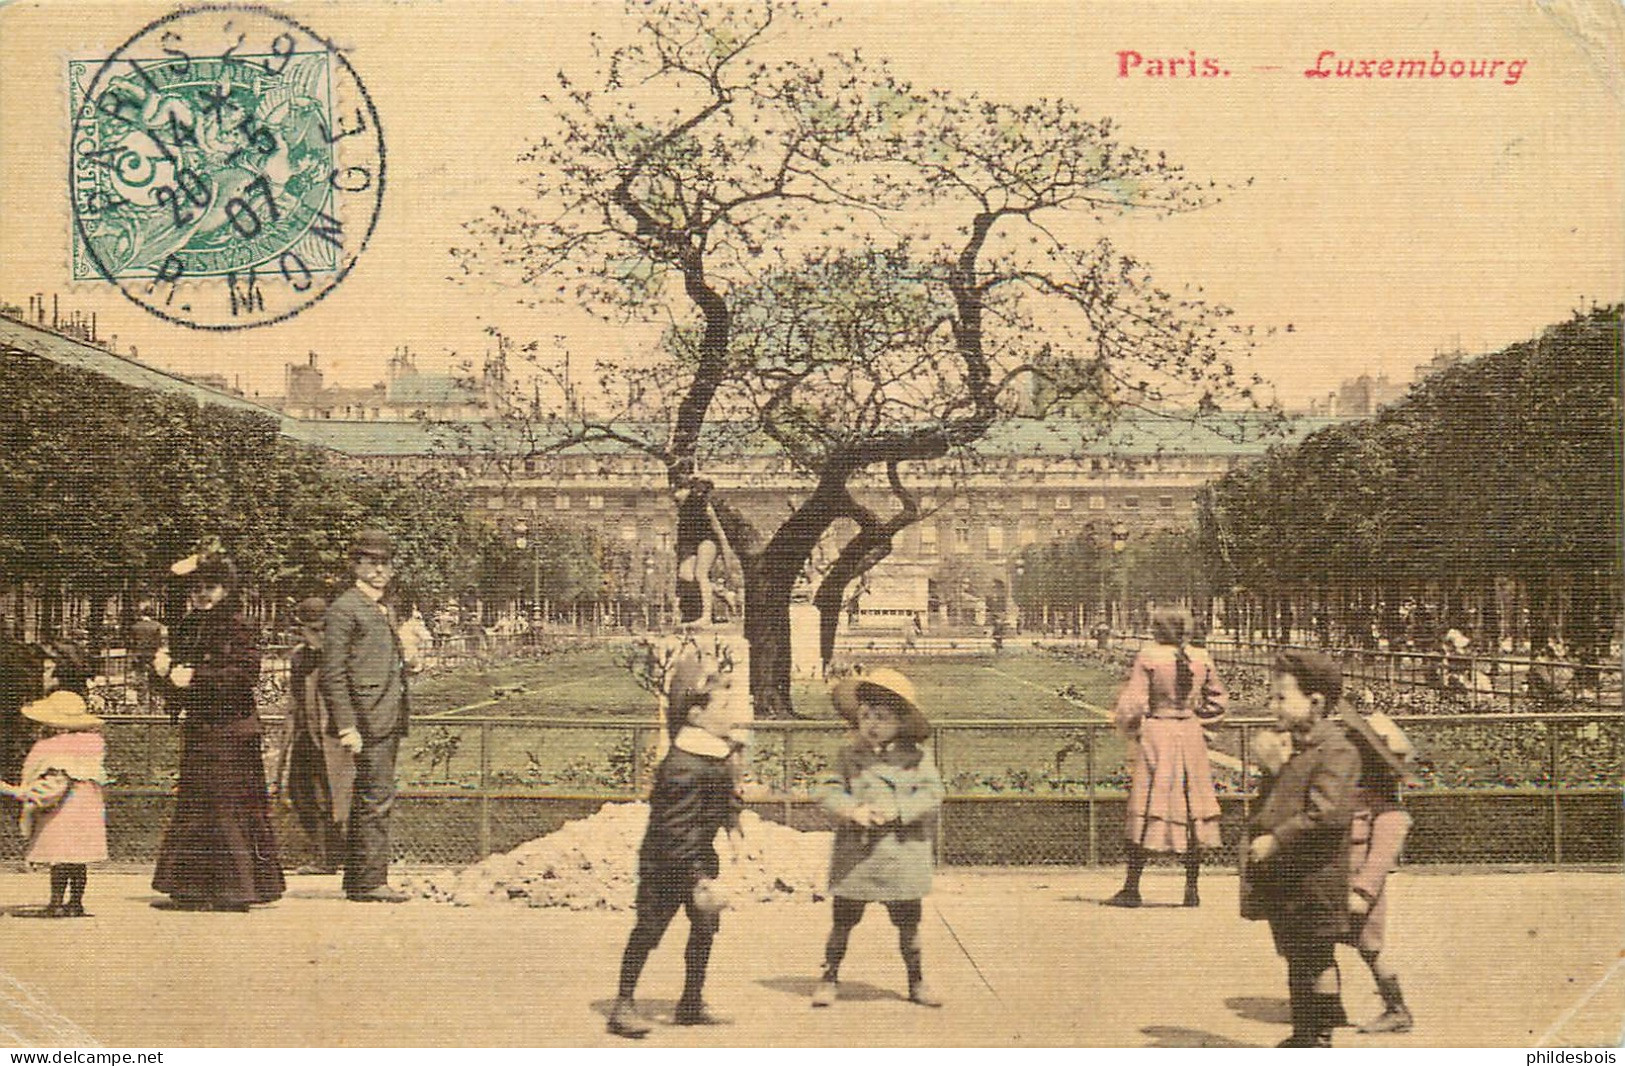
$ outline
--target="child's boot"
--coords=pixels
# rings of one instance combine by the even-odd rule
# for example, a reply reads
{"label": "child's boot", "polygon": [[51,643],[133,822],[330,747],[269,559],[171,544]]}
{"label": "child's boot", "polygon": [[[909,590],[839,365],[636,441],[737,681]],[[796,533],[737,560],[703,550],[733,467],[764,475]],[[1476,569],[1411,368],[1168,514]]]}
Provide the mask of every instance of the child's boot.
{"label": "child's boot", "polygon": [[1304,1028],[1300,1030],[1296,1021],[1293,1037],[1285,1046],[1298,1047],[1329,1048],[1333,1046],[1332,1035],[1335,1028],[1348,1022],[1339,993],[1310,992],[1305,998],[1303,1023]]}
{"label": "child's boot", "polygon": [[922,950],[919,942],[917,925],[899,930],[900,945],[907,973],[910,1001],[919,1005],[936,1008],[943,1006],[943,1001],[923,978]]}
{"label": "child's boot", "polygon": [[1131,841],[1128,845],[1127,864],[1125,881],[1122,887],[1115,895],[1104,901],[1104,905],[1125,908],[1137,908],[1141,906],[1141,898],[1139,888],[1141,876],[1145,862],[1145,852],[1137,845]]}
{"label": "child's boot", "polygon": [[1409,1032],[1413,1026],[1413,1018],[1404,1002],[1398,978],[1394,977],[1378,978],[1377,986],[1384,1004],[1383,1012],[1370,1021],[1358,1027],[1360,1033],[1396,1033]]}
{"label": "child's boot", "polygon": [[909,998],[911,1002],[923,1006],[935,1008],[943,1006],[943,1001],[923,978],[910,981]]}
{"label": "child's boot", "polygon": [[1301,976],[1289,970],[1288,988],[1292,1033],[1276,1046],[1283,1048],[1302,1048],[1314,1046],[1314,1026],[1311,1014],[1311,1001],[1313,993]]}
{"label": "child's boot", "polygon": [[729,1019],[714,1012],[700,1000],[680,1000],[676,1005],[673,1016],[673,1023],[680,1026],[708,1026],[729,1024]]}
{"label": "child's boot", "polygon": [[826,1008],[834,1005],[838,997],[838,968],[826,963],[822,976],[812,996],[811,1005],[815,1008]]}
{"label": "child's boot", "polygon": [[51,896],[50,901],[41,913],[47,918],[67,917],[64,899],[67,893],[70,879],[68,867],[62,863],[50,866],[50,880]]}
{"label": "child's boot", "polygon": [[607,1027],[609,1032],[615,1035],[633,1039],[641,1039],[652,1029],[651,1025],[639,1015],[634,1000],[625,996],[618,998],[610,1016]]}

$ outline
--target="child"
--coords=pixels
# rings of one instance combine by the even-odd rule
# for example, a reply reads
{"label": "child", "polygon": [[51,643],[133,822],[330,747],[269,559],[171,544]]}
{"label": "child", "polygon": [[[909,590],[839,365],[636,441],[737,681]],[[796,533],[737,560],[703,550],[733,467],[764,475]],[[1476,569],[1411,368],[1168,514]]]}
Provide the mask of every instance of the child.
{"label": "child", "polygon": [[1195,624],[1188,610],[1164,607],[1152,615],[1153,642],[1139,651],[1114,705],[1113,716],[1119,733],[1136,741],[1128,810],[1125,820],[1127,867],[1123,886],[1105,905],[1132,908],[1141,906],[1140,881],[1149,854],[1156,852],[1179,854],[1186,870],[1183,906],[1198,907],[1202,848],[1217,848],[1220,843],[1220,809],[1212,777],[1204,729],[1224,716],[1228,696],[1206,649],[1188,644]]}
{"label": "child", "polygon": [[1355,794],[1352,828],[1349,908],[1354,920],[1352,940],[1376,982],[1384,1007],[1383,1013],[1357,1028],[1361,1033],[1410,1032],[1414,1021],[1403,999],[1398,975],[1382,956],[1387,905],[1386,877],[1396,866],[1413,819],[1399,804],[1400,783],[1410,776],[1411,742],[1394,722],[1379,712],[1367,714],[1346,705],[1340,717],[1361,756],[1361,771]]}
{"label": "child", "polygon": [[0,790],[23,803],[19,826],[28,841],[26,861],[51,865],[51,900],[38,915],[45,918],[86,917],[83,901],[87,880],[86,864],[107,859],[105,815],[102,787],[106,782],[101,720],[87,711],[87,683],[92,673],[87,653],[77,644],[62,642],[43,648],[43,698],[23,706],[22,715],[38,724],[41,735],[24,760],[19,786],[0,782]]}
{"label": "child", "polygon": [[1248,850],[1249,875],[1269,922],[1277,952],[1286,958],[1293,1032],[1281,1047],[1330,1047],[1333,1028],[1346,1023],[1333,945],[1348,933],[1348,853],[1354,792],[1360,769],[1360,755],[1329,713],[1341,697],[1342,681],[1339,666],[1322,652],[1288,651],[1277,657],[1273,666],[1270,706],[1280,725],[1292,735],[1294,752],[1277,775],[1268,781],[1252,818],[1255,835]]}
{"label": "child", "polygon": [[722,1021],[703,1004],[702,993],[713,939],[720,926],[719,908],[709,888],[721,869],[714,842],[718,829],[736,830],[740,806],[731,759],[740,731],[747,728],[753,717],[744,680],[719,669],[715,658],[693,656],[682,659],[673,667],[668,724],[673,744],[657,770],[650,800],[649,822],[640,851],[635,923],[623,953],[617,1000],[607,1024],[610,1033],[633,1039],[644,1037],[651,1027],[637,1012],[634,993],[643,967],[679,908],[686,908],[691,928],[685,953],[685,983],[673,1017],[677,1025],[714,1025]]}
{"label": "child", "polygon": [[919,745],[929,736],[929,726],[918,706],[912,683],[898,671],[882,668],[841,681],[831,692],[836,710],[855,727],[854,741],[837,755],[836,779],[826,793],[824,806],[839,818],[831,861],[830,886],[833,899],[833,925],[826,944],[822,977],[811,1000],[814,1007],[830,1007],[838,997],[838,973],[851,935],[870,901],[882,901],[897,932],[908,980],[908,999],[923,1006],[938,1007],[943,1003],[923,978],[919,928],[922,917],[922,900],[931,887],[934,818],[943,801],[944,788],[935,766]]}
{"label": "child", "polygon": [[337,738],[319,682],[327,606],[321,597],[309,597],[299,602],[293,610],[301,641],[290,657],[289,705],[279,783],[282,800],[294,810],[315,851],[315,860],[300,867],[297,873],[325,875],[341,871],[345,864],[349,820],[355,774],[355,757]]}

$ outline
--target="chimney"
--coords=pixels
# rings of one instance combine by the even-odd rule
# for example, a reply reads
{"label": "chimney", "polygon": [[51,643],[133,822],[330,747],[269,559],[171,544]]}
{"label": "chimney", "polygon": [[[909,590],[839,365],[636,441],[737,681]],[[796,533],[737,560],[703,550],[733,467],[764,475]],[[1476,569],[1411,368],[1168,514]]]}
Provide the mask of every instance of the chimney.
{"label": "chimney", "polygon": [[59,324],[59,306],[58,295],[53,292],[52,305],[52,330],[57,329]]}

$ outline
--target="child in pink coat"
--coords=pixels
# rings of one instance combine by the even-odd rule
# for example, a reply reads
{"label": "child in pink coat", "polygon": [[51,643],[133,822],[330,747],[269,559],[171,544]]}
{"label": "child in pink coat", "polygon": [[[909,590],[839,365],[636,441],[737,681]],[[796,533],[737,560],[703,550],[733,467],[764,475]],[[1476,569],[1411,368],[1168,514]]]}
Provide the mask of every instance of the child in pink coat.
{"label": "child in pink coat", "polygon": [[77,644],[62,642],[44,647],[42,698],[23,707],[22,714],[37,724],[41,735],[24,760],[19,785],[0,782],[0,792],[22,801],[20,829],[29,840],[25,854],[27,861],[51,866],[51,901],[38,916],[51,918],[87,916],[82,903],[87,881],[86,864],[107,859],[105,809],[102,788],[106,781],[101,720],[87,711],[86,686],[91,673],[87,653]]}

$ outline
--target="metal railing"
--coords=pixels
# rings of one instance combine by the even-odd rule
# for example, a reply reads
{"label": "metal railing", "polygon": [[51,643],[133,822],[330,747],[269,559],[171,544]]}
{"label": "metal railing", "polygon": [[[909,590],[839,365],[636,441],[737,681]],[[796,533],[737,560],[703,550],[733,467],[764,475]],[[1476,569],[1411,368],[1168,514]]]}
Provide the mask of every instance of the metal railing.
{"label": "metal railing", "polygon": [[[1413,862],[1617,862],[1621,860],[1620,790],[1625,721],[1618,713],[1574,712],[1401,717],[1419,751],[1421,785],[1406,793],[1418,823]],[[408,825],[423,817],[402,857],[431,862],[465,862],[508,848],[557,823],[559,810],[589,813],[597,803],[643,799],[653,774],[658,725],[645,719],[470,717],[420,721],[402,744],[398,770],[403,797],[398,816]],[[1118,861],[1130,747],[1104,720],[1053,719],[1021,721],[957,720],[935,723],[932,746],[950,798],[938,823],[938,850],[945,863],[1097,863]],[[846,734],[843,724],[831,721],[758,722],[744,783],[747,801],[768,817],[801,828],[828,828],[816,792]],[[112,800],[150,812],[174,789],[180,732],[163,716],[130,716],[107,721]],[[1211,760],[1224,814],[1225,858],[1232,860],[1259,785],[1253,736],[1274,724],[1262,718],[1237,718],[1210,729]],[[276,747],[280,720],[267,718],[267,752]],[[112,817],[115,838],[124,818]]]}

